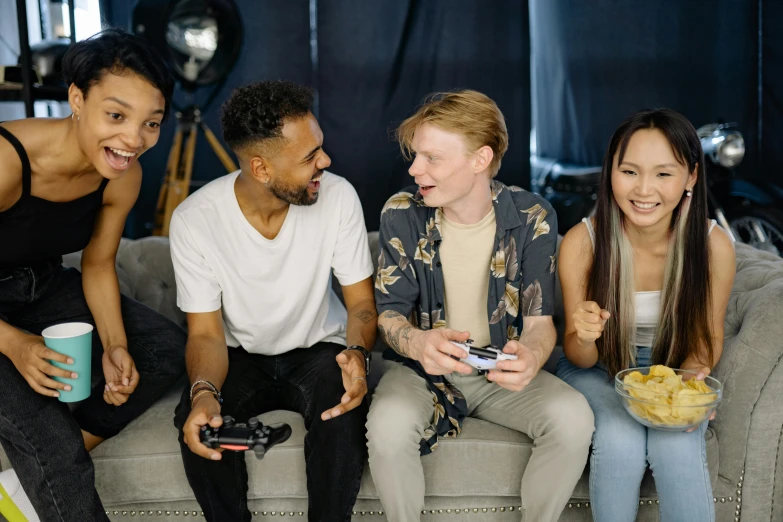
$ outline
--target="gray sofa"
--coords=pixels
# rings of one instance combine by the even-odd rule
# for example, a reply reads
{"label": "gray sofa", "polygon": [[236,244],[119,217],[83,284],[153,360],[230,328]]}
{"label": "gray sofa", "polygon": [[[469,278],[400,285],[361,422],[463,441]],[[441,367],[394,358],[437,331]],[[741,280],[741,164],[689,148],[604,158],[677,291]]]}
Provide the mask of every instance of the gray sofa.
{"label": "gray sofa", "polygon": [[[725,384],[725,396],[707,436],[708,456],[718,521],[783,521],[783,349],[783,260],[742,245],[737,245],[737,275],[726,318],[724,355],[714,375]],[[146,520],[165,521],[202,516],[185,477],[172,418],[184,381],[116,437],[92,451],[98,490],[112,521]],[[467,419],[461,437],[442,441],[438,450],[423,459],[427,486],[426,508],[422,520],[519,521],[519,483],[532,449],[532,441],[520,433],[475,419]],[[258,521],[285,517],[306,520],[307,497],[303,451],[304,426],[300,415],[281,411],[261,415],[262,422],[289,422],[294,435],[260,461],[248,454],[250,508]],[[123,240],[117,259],[122,291],[184,325],[184,316],[176,307],[174,276],[166,238],[148,238],[136,241]],[[369,469],[365,470],[353,520],[386,520]],[[560,520],[590,520],[587,469]],[[638,521],[658,521],[658,508],[653,482],[649,472],[643,481]],[[558,304],[556,322],[562,337],[562,302]],[[377,258],[377,234],[369,235],[373,257]],[[67,257],[66,263],[77,266],[78,255]],[[0,450],[0,467],[8,467],[7,459]],[[373,364],[375,381],[379,378],[380,364]]]}

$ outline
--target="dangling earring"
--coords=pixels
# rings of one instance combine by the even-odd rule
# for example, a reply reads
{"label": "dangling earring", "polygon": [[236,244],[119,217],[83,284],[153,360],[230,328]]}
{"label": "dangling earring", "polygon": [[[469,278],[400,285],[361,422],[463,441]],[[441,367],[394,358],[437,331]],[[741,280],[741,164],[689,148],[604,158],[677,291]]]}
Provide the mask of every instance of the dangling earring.
{"label": "dangling earring", "polygon": [[[71,117],[72,121],[78,121],[79,121],[80,117],[81,116],[77,116],[74,114],[76,113],[72,113]],[[75,120],[74,120],[74,116],[76,116],[76,117]]]}
{"label": "dangling earring", "polygon": [[686,192],[686,196],[689,197],[691,197],[693,194],[692,189],[688,189]]}

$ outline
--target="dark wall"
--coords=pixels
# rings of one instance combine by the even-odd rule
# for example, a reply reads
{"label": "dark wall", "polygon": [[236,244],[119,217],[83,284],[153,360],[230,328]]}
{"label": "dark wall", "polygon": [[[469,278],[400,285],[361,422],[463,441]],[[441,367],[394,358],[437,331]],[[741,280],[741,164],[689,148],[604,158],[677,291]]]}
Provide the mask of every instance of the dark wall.
{"label": "dark wall", "polygon": [[[331,0],[318,2],[318,75],[312,76],[309,40],[309,2],[305,0],[237,0],[244,24],[244,46],[239,61],[205,116],[206,122],[220,137],[219,106],[236,86],[259,80],[281,78],[314,86],[320,93],[319,119],[325,135],[325,148],[332,158],[331,171],[351,180],[362,200],[368,230],[377,229],[381,207],[390,194],[411,182],[397,145],[390,138],[390,131],[414,110],[424,96],[433,91],[467,88],[479,89],[494,99],[506,116],[511,142],[498,179],[525,187],[529,184],[528,139],[530,130],[528,13],[525,0],[453,0],[448,2],[416,0]],[[174,122],[165,123],[159,144],[141,159],[145,172],[141,195],[128,223],[126,235],[136,237],[148,234],[174,130]],[[198,143],[193,177],[195,186],[226,173],[202,136]],[[110,23],[129,29],[134,2],[112,0]],[[203,103],[208,95],[208,88],[196,94],[196,100]],[[181,91],[174,98],[182,104],[186,101]]]}
{"label": "dark wall", "polygon": [[747,152],[739,171],[751,173],[758,169],[758,0],[659,0],[655,2],[604,0],[530,0],[534,110],[538,155],[583,165],[600,165],[609,138],[621,121],[642,108],[669,107],[684,113],[696,127],[719,120],[737,123],[746,140]]}

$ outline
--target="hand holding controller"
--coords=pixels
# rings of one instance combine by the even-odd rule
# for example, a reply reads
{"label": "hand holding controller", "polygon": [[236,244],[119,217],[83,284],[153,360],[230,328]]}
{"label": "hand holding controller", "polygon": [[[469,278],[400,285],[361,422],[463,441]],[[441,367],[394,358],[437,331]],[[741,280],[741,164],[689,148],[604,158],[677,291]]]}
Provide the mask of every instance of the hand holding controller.
{"label": "hand holding controller", "polygon": [[457,346],[468,352],[468,357],[459,360],[479,370],[479,373],[484,373],[496,369],[498,361],[505,360],[517,360],[517,356],[505,353],[492,347],[482,348],[474,347],[464,343],[452,342]]}
{"label": "hand holding controller", "polygon": [[262,459],[267,450],[278,444],[285,442],[290,436],[292,432],[291,428],[287,423],[275,427],[263,425],[256,417],[250,418],[247,423],[236,423],[231,416],[224,416],[222,425],[216,429],[208,425],[202,426],[200,433],[200,439],[203,444],[213,449],[221,448],[234,451],[242,451],[253,450],[257,459]]}

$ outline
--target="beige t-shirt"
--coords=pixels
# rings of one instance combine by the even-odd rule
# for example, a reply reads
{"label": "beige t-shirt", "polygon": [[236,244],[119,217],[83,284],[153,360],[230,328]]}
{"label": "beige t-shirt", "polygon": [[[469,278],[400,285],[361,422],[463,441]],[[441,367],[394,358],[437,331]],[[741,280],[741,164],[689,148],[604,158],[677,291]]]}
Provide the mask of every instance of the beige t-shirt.
{"label": "beige t-shirt", "polygon": [[441,234],[442,240],[439,250],[444,278],[445,292],[444,311],[448,328],[469,332],[475,346],[487,346],[491,344],[488,316],[488,287],[492,252],[496,230],[495,212],[493,208],[479,223],[468,225],[449,222],[441,212]]}

